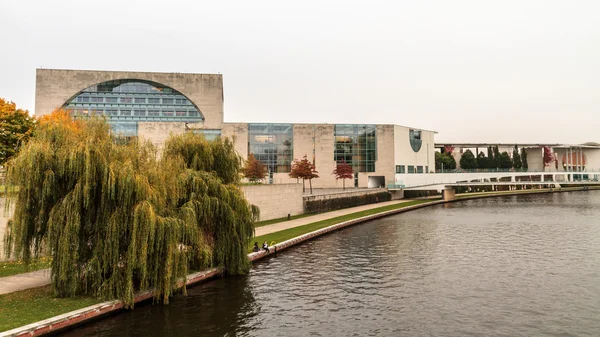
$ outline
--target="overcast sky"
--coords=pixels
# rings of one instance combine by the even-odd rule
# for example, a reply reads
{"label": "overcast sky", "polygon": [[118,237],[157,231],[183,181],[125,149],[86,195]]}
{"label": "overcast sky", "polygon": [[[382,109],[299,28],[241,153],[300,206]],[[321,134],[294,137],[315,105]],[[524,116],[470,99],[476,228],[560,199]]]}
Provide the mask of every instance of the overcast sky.
{"label": "overcast sky", "polygon": [[229,1],[225,0],[165,1],[0,0],[0,95],[33,113],[35,94],[35,68],[43,68],[208,73],[222,73],[224,78],[225,122],[383,123],[404,125],[439,131],[435,141],[470,142],[550,142],[577,143],[600,140],[600,1],[552,0],[488,1],[373,1],[281,1]]}

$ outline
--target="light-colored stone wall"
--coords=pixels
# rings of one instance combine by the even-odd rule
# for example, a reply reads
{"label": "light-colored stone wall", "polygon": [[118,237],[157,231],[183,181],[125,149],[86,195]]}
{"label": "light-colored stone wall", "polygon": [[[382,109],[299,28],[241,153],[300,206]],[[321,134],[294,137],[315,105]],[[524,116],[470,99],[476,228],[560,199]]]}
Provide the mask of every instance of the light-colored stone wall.
{"label": "light-colored stone wall", "polygon": [[247,159],[248,153],[248,123],[224,123],[221,133],[222,137],[227,137],[231,138],[234,142],[234,146],[236,151],[245,159]]}
{"label": "light-colored stone wall", "polygon": [[387,192],[387,188],[373,188],[371,189],[363,189],[356,191],[348,190],[344,191],[340,191],[336,193],[332,193],[316,195],[308,195],[304,196],[304,202],[311,201],[329,200],[332,199],[345,198],[357,196],[362,196],[384,192]]}
{"label": "light-colored stone wall", "polygon": [[586,171],[593,171],[597,172],[600,171],[600,149],[584,149],[583,151],[586,158]]}
{"label": "light-colored stone wall", "polygon": [[384,176],[384,181],[386,185],[394,182],[395,166],[395,125],[376,125],[377,158],[375,164],[375,172],[363,172],[359,173],[359,187],[369,187],[369,182],[368,180],[369,176]]}
{"label": "light-colored stone wall", "polygon": [[172,135],[176,135],[181,134],[185,132],[185,123],[171,122],[138,122],[138,136],[142,141],[145,140],[152,142],[156,146],[159,153],[161,153],[164,146],[164,142]]}
{"label": "light-colored stone wall", "polygon": [[37,69],[36,76],[36,97],[35,110],[36,116],[46,115],[56,108],[61,107],[81,91],[93,85],[107,81],[122,79],[132,79],[152,81],[168,86],[182,93],[199,108],[205,118],[202,128],[211,129],[220,129],[223,122],[223,83],[221,74],[196,74],[174,73],[136,72],[102,71],[45,69]]}
{"label": "light-colored stone wall", "polygon": [[[435,172],[435,151],[434,138],[435,132],[425,130],[421,130],[422,145],[418,152],[415,152],[410,145],[409,134],[411,128],[394,125],[394,154],[394,170],[393,174],[395,174],[395,165],[405,165],[405,172],[408,173],[408,165],[416,166],[423,166],[423,174],[426,174],[426,166],[429,170],[429,172]],[[399,175],[396,175],[395,183],[400,184],[405,183],[401,180],[398,180]]]}
{"label": "light-colored stone wall", "polygon": [[[319,177],[312,180],[313,188],[343,188],[343,180],[336,180],[332,173],[336,165],[334,158],[334,124],[293,124],[293,158],[300,160],[305,154],[310,161],[314,161]],[[395,153],[395,125],[377,125],[377,159],[375,165],[376,172],[359,172],[359,187],[364,188],[369,187],[369,177],[383,176],[386,183],[393,183],[395,171],[394,157]],[[248,144],[248,124],[226,123],[223,127],[222,135],[229,137],[235,135],[235,148],[243,158],[247,158]],[[288,173],[273,173],[273,183],[278,184],[296,183],[297,179],[290,179]],[[346,179],[346,188],[354,188],[354,179]],[[431,156],[433,156],[433,137],[431,137]],[[307,180],[306,184],[308,189],[309,182]],[[408,143],[408,132],[406,138]],[[413,153],[409,145],[409,150]],[[428,152],[423,149],[423,153]]]}
{"label": "light-colored stone wall", "polygon": [[260,221],[286,217],[288,214],[295,215],[303,214],[304,210],[302,184],[266,184],[264,185],[246,185],[241,188],[245,196],[249,203],[258,206],[260,210]]}
{"label": "light-colored stone wall", "polygon": [[527,157],[528,169],[532,171],[544,171],[543,154],[543,148],[525,148],[525,153],[526,151]]}

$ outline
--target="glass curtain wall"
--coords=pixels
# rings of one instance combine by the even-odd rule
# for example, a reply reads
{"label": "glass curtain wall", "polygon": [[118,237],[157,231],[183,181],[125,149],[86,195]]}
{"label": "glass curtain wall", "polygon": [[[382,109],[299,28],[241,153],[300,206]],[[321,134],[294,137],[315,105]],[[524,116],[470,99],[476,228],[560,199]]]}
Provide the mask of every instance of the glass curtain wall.
{"label": "glass curtain wall", "polygon": [[341,125],[335,125],[334,136],[335,140],[334,159],[337,163],[343,160],[347,163],[352,166],[355,172],[375,172],[375,162],[377,159],[376,125]]}
{"label": "glass curtain wall", "polygon": [[141,121],[174,122],[202,122],[204,118],[199,109],[182,94],[171,88],[158,83],[139,80],[115,80],[101,83],[85,89],[63,106],[76,118],[84,118],[89,116],[100,115],[106,116],[107,120],[115,132],[127,136],[137,136],[137,122]]}
{"label": "glass curtain wall", "polygon": [[266,165],[269,172],[274,173],[281,173],[290,172],[293,155],[293,124],[279,124],[271,123],[269,124],[248,124],[248,153],[254,155],[256,159]]}

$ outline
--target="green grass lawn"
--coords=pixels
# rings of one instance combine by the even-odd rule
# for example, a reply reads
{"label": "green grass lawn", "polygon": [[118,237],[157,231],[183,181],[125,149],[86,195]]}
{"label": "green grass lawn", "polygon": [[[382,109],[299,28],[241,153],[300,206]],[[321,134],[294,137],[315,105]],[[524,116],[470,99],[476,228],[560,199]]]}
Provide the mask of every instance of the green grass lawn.
{"label": "green grass lawn", "polygon": [[[274,219],[262,221],[255,223],[255,227],[260,227],[277,223],[288,221],[287,217],[283,217],[283,218]],[[291,215],[290,220],[293,220],[310,216],[314,215],[316,214],[300,214],[302,215],[298,215],[292,216]]]}
{"label": "green grass lawn", "polygon": [[406,202],[390,205],[363,211],[352,213],[345,215],[312,223],[305,225],[277,232],[256,237],[249,243],[248,252],[252,252],[253,242],[259,242],[259,246],[262,242],[266,241],[270,244],[273,242],[277,243],[323,228],[342,222],[374,214],[391,210],[403,208],[414,205],[430,202],[431,200],[415,200]]}
{"label": "green grass lawn", "polygon": [[0,262],[0,277],[4,277],[13,275],[18,274],[25,273],[42,269],[50,268],[51,260],[52,259],[44,257],[38,259],[32,260],[30,264],[26,265],[21,261],[16,261]]}
{"label": "green grass lawn", "polygon": [[55,298],[49,285],[44,287],[34,288],[7,294],[0,295],[0,332],[8,330],[29,324],[71,311],[83,308],[101,302],[94,298],[86,297],[64,298]]}

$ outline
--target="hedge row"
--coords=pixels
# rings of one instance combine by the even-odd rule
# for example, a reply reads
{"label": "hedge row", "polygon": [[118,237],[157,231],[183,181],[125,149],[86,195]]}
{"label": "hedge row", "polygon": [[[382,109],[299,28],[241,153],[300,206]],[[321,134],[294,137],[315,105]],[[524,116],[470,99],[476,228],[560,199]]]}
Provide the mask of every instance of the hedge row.
{"label": "hedge row", "polygon": [[335,210],[347,208],[391,200],[391,194],[387,192],[378,192],[380,193],[369,194],[358,196],[342,197],[322,200],[306,201],[305,204],[305,213],[315,214]]}

